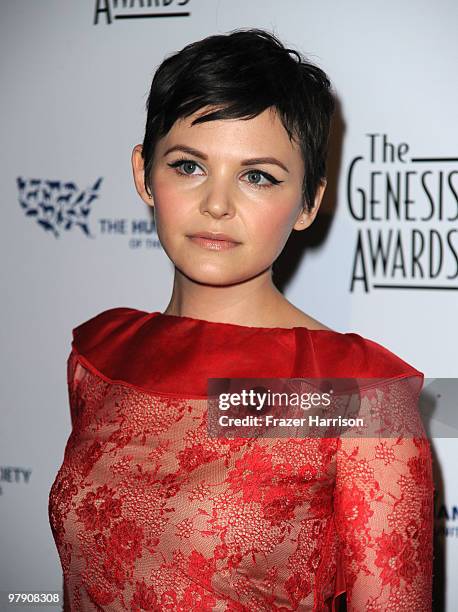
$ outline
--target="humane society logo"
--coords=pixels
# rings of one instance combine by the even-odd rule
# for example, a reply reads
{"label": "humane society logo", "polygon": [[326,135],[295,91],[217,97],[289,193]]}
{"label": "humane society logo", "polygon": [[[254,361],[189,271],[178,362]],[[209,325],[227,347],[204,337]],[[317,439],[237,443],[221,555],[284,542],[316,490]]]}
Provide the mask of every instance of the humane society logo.
{"label": "humane society logo", "polygon": [[[66,182],[58,180],[30,179],[18,177],[17,182],[19,203],[26,217],[33,218],[41,229],[51,233],[54,237],[59,238],[64,231],[70,231],[75,228],[88,238],[95,239],[97,234],[90,227],[90,219],[93,215],[93,205],[100,196],[100,188],[103,180],[100,176],[94,184],[81,191],[73,181]],[[157,237],[156,228],[154,219],[134,219],[99,217],[92,221],[92,225],[98,227],[98,233],[105,236],[115,237],[122,236],[128,238],[128,246],[133,249],[146,248],[163,249]]]}
{"label": "humane society logo", "polygon": [[63,230],[69,230],[73,227],[78,227],[87,237],[94,237],[89,231],[88,219],[93,203],[99,196],[98,192],[103,178],[98,178],[93,185],[81,191],[74,182],[67,182],[38,179],[25,179],[18,176],[17,181],[19,202],[26,216],[34,219],[41,228],[58,238]]}
{"label": "humane society logo", "polygon": [[347,208],[352,221],[357,225],[357,235],[351,272],[350,293],[359,288],[366,292],[376,289],[458,290],[458,157],[412,156],[407,142],[392,142],[387,134],[367,133],[364,151],[352,159],[347,169],[346,184]]}
{"label": "humane society logo", "polygon": [[448,537],[453,537],[458,538],[458,505],[449,505],[442,503],[435,507],[435,531],[436,535],[447,538]]}
{"label": "humane society logo", "polygon": [[11,484],[15,485],[20,484],[29,484],[31,478],[32,470],[24,467],[4,465],[0,465],[0,496],[4,495],[5,492],[9,486]]}

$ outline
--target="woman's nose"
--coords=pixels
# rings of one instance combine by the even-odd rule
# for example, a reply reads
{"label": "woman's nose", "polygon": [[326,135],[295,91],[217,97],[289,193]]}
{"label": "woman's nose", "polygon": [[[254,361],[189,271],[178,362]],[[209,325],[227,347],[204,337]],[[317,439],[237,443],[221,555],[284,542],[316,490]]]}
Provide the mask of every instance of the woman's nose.
{"label": "woman's nose", "polygon": [[216,218],[225,217],[232,217],[235,213],[235,205],[233,195],[227,181],[220,180],[218,181],[213,181],[208,185],[204,194],[203,195],[200,208],[202,214],[209,213]]}

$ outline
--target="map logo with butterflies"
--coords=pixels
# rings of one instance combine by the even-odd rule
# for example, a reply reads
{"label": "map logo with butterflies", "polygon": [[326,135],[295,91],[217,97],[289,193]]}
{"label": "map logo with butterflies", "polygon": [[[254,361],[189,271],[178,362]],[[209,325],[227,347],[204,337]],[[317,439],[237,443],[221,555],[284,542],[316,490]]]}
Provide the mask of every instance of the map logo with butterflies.
{"label": "map logo with butterflies", "polygon": [[94,202],[99,196],[99,191],[103,178],[98,178],[95,183],[82,190],[73,182],[63,182],[58,180],[32,179],[26,179],[18,176],[17,181],[19,203],[26,217],[31,217],[44,230],[51,233],[57,238],[61,236],[62,232],[76,228],[90,238],[95,238],[89,227],[89,217]]}
{"label": "map logo with butterflies", "polygon": [[154,218],[139,218],[98,216],[93,220],[91,229],[89,221],[93,208],[94,203],[100,196],[100,189],[102,182],[102,177],[96,179],[94,183],[81,190],[73,181],[52,180],[35,178],[27,179],[20,176],[16,179],[18,190],[18,201],[26,217],[30,217],[46,232],[59,239],[65,231],[75,231],[88,238],[94,239],[98,236],[127,239],[128,248],[136,250],[143,249],[163,249],[158,238],[154,216],[150,208],[150,215]]}

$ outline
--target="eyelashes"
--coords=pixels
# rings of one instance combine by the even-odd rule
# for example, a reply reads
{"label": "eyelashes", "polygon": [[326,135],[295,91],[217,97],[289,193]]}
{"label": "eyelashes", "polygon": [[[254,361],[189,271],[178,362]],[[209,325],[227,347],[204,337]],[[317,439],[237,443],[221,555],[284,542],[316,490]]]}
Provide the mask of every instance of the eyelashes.
{"label": "eyelashes", "polygon": [[[257,189],[270,188],[283,182],[285,182],[277,179],[270,174],[264,171],[252,169],[246,172],[244,176],[252,174],[260,175],[269,181],[269,184],[261,184],[250,182],[248,182],[249,185]],[[180,166],[182,166],[186,163],[200,168],[197,162],[190,159],[184,158],[180,158],[172,162],[167,163],[168,166],[174,169],[179,176],[184,177],[191,177],[195,175],[179,171]]]}

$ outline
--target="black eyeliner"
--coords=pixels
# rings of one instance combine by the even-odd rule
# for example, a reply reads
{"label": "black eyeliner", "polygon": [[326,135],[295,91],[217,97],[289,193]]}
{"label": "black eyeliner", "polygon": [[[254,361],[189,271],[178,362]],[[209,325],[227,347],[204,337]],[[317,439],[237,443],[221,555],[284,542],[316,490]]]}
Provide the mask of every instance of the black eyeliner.
{"label": "black eyeliner", "polygon": [[[284,182],[284,181],[279,180],[274,177],[265,171],[252,169],[247,171],[246,174],[250,173],[256,173],[261,175],[268,180],[274,185],[277,185]],[[166,162],[169,167],[175,168],[185,163],[190,163],[194,164],[198,167],[201,167],[198,163],[193,160],[185,158],[180,158],[173,162]],[[252,183],[255,185],[257,183]]]}

